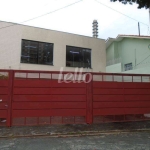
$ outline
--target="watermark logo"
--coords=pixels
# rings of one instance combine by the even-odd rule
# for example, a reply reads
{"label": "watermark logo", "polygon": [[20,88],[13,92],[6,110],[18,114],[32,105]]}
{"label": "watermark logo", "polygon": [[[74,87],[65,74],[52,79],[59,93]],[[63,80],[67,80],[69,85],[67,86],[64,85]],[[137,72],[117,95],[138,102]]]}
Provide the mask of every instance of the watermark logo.
{"label": "watermark logo", "polygon": [[71,83],[69,82],[76,83],[83,83],[81,82],[87,83],[91,82],[92,78],[92,74],[88,72],[89,73],[83,72],[83,68],[75,68],[75,71],[73,72],[69,72],[64,74],[63,72],[64,70],[62,66],[60,69],[58,80],[58,83]]}

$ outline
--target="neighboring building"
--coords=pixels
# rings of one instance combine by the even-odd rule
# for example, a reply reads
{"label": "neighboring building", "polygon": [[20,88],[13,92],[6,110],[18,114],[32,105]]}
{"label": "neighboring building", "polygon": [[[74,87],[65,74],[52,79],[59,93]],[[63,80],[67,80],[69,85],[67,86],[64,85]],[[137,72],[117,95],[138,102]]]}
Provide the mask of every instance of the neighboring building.
{"label": "neighboring building", "polygon": [[150,36],[143,36],[125,35],[117,35],[119,36],[115,39],[113,38],[109,38],[106,42],[106,58],[107,64],[106,62],[107,67],[106,68],[106,72],[121,73],[119,72],[126,73],[135,73],[146,74],[150,74]]}
{"label": "neighboring building", "polygon": [[7,69],[30,70],[40,70],[55,71],[59,71],[61,67],[64,67],[64,71],[74,71],[75,67],[84,68],[84,71],[99,72],[105,72],[106,66],[106,53],[105,48],[106,50],[105,40],[101,39],[72,34],[56,31],[23,25],[12,23],[4,22],[0,22],[0,69]]}

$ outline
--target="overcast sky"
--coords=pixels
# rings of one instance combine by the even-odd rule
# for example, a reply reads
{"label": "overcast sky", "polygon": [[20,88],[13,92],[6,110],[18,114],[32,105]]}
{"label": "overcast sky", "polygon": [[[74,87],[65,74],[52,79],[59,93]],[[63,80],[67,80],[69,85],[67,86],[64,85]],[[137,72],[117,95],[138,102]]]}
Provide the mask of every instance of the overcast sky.
{"label": "overcast sky", "polygon": [[[99,26],[99,38],[106,39],[109,37],[115,37],[119,34],[131,34],[138,35],[138,23],[136,20],[145,24],[140,23],[141,31],[141,35],[149,35],[148,29],[149,21],[149,15],[148,10],[144,9],[138,9],[136,4],[132,5],[124,5],[118,2],[113,3],[108,0],[83,0],[80,2],[75,4],[68,7],[55,12],[49,14],[34,20],[23,23],[26,25],[34,26],[49,29],[78,34],[88,36],[92,36],[92,23],[94,19],[98,20]],[[0,0],[0,20],[5,21],[19,23],[24,21],[44,14],[58,9],[79,1],[80,0]],[[134,19],[134,20],[124,16],[116,11],[118,11]],[[113,8],[111,9],[107,7]],[[104,5],[100,4],[103,3]]]}

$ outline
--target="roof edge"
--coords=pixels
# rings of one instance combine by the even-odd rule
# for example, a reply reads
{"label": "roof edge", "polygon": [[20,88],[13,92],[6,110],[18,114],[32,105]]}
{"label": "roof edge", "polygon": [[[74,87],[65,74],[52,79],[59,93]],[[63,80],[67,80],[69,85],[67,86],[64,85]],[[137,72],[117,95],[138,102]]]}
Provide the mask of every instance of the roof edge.
{"label": "roof edge", "polygon": [[109,38],[105,41],[106,45],[106,49],[107,48],[115,41],[122,41],[123,38],[130,38],[143,39],[150,39],[150,36],[140,35],[142,36],[136,35],[126,35],[120,34],[115,38]]}
{"label": "roof edge", "polygon": [[[55,30],[50,29],[46,28],[39,27],[28,25],[23,25],[25,24],[11,22],[5,21],[0,21],[1,22],[8,23],[16,25],[25,26],[35,28],[46,30],[48,30],[58,32],[69,34],[76,35],[76,36],[80,36],[84,37],[89,38],[100,40],[104,40],[106,39],[99,38],[95,38],[91,36],[82,35],[68,32]],[[7,26],[6,25],[6,27],[7,27]],[[8,25],[8,27],[9,27],[9,26]]]}

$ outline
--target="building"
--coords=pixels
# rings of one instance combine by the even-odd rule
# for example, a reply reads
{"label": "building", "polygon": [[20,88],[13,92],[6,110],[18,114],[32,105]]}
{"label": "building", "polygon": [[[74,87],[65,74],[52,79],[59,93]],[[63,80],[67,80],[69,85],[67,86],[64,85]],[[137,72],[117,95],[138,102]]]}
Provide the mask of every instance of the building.
{"label": "building", "polygon": [[109,38],[106,42],[106,59],[107,63],[106,72],[118,73],[122,72],[123,73],[131,73],[146,74],[150,74],[150,36],[144,36],[126,35],[117,35],[119,36],[114,39],[115,38]]}
{"label": "building", "polygon": [[0,69],[7,69],[30,70],[38,70],[55,71],[59,71],[62,66],[65,71],[74,71],[75,67],[83,68],[84,71],[99,72],[105,72],[106,66],[106,61],[105,40],[101,39],[72,34],[56,31],[34,27],[6,22],[0,22]]}

